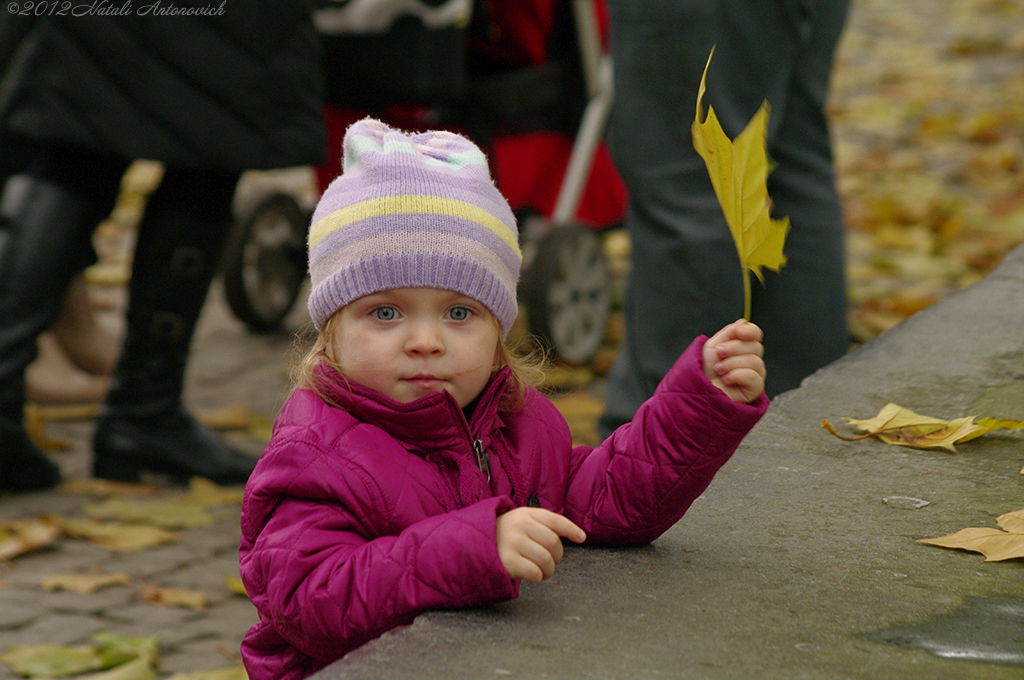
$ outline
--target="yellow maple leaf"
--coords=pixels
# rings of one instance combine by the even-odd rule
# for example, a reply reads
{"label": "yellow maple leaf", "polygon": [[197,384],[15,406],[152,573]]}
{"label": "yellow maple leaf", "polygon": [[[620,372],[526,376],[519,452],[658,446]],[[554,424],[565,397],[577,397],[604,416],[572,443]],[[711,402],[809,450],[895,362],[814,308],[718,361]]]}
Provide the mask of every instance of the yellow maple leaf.
{"label": "yellow maple leaf", "polygon": [[967,550],[984,554],[986,562],[1024,558],[1024,509],[1005,514],[997,518],[997,523],[1001,529],[976,527],[966,528],[943,537],[924,539],[918,539],[918,542],[947,548]]}
{"label": "yellow maple leaf", "polygon": [[729,141],[712,107],[708,107],[706,119],[702,124],[702,101],[706,88],[706,75],[714,50],[713,48],[699,86],[696,114],[692,129],[694,147],[704,160],[715,191],[737,248],[743,275],[745,300],[744,318],[750,320],[751,295],[748,269],[763,283],[762,266],[777,272],[787,261],[782,249],[789,229],[789,218],[775,219],[770,217],[771,203],[768,196],[766,182],[770,170],[766,149],[766,127],[770,108],[766,100],[735,141]]}
{"label": "yellow maple leaf", "polygon": [[918,448],[940,447],[955,452],[954,444],[968,441],[996,429],[1024,429],[1024,422],[986,418],[974,422],[977,415],[947,420],[921,415],[891,402],[883,407],[876,417],[864,420],[843,417],[849,424],[866,433],[858,436],[848,437],[839,433],[827,419],[823,420],[822,427],[842,440],[853,441],[874,436],[887,443]]}

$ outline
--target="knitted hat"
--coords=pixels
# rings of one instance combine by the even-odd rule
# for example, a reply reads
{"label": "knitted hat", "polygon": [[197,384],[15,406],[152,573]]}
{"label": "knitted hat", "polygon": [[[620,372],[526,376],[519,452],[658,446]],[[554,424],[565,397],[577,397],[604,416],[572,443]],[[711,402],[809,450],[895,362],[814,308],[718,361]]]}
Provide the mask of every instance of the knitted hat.
{"label": "knitted hat", "polygon": [[369,294],[401,287],[428,287],[455,291],[479,301],[494,314],[506,336],[517,315],[516,288],[521,261],[516,221],[506,201],[492,182],[484,153],[466,138],[444,130],[413,134],[394,129],[368,117],[350,126],[343,141],[343,173],[326,188],[313,214],[309,238],[309,265],[312,287],[307,305],[314,323],[319,329],[333,313],[352,301]]}

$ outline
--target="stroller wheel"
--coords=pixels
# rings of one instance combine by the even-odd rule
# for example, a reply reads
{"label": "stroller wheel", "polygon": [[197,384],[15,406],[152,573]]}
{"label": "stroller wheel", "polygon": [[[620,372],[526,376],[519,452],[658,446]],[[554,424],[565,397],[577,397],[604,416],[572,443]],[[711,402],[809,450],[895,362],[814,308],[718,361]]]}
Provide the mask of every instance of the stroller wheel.
{"label": "stroller wheel", "polygon": [[557,357],[571,364],[580,365],[588,363],[601,347],[610,315],[611,285],[608,265],[599,235],[576,224],[552,228],[540,240],[521,281],[520,293],[527,310],[530,331],[539,337]]}
{"label": "stroller wheel", "polygon": [[269,332],[277,330],[294,305],[306,277],[306,256],[305,239],[308,221],[294,197],[284,193],[272,193],[259,201],[241,218],[225,254],[224,279],[225,294],[231,311],[255,332]]}

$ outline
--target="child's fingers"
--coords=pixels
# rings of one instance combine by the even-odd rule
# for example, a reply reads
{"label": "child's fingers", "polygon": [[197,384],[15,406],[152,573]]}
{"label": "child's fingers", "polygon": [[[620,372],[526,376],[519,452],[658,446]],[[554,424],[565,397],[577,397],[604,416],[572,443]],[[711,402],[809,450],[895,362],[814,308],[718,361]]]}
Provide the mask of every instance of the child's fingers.
{"label": "child's fingers", "polygon": [[758,356],[751,354],[744,354],[735,356],[728,357],[716,363],[714,367],[715,374],[727,384],[734,384],[739,378],[729,376],[738,371],[752,371],[758,375],[762,381],[766,376],[766,369],[763,360]]}
{"label": "child's fingers", "polygon": [[764,351],[763,345],[757,341],[730,340],[722,343],[715,347],[715,354],[720,360],[732,356],[750,355],[762,358]]}
{"label": "child's fingers", "polygon": [[574,523],[562,515],[547,510],[535,508],[534,518],[553,532],[559,537],[563,537],[577,543],[582,543],[586,538],[586,533]]}
{"label": "child's fingers", "polygon": [[551,577],[564,553],[562,536],[578,542],[585,540],[585,533],[570,520],[556,513],[538,508],[517,508],[498,517],[497,538],[499,555],[504,566],[511,576],[520,577],[532,582],[539,582]]}

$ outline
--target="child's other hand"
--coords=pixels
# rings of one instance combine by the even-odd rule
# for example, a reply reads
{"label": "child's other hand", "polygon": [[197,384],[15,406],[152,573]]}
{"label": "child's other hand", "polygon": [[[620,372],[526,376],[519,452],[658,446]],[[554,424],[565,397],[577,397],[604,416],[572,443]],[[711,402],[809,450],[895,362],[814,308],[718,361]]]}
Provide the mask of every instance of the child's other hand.
{"label": "child's other hand", "polygon": [[579,544],[585,540],[585,533],[571,521],[559,514],[541,508],[521,507],[509,511],[497,517],[497,544],[499,556],[511,578],[520,578],[536,583],[551,577],[563,554],[562,536]]}
{"label": "child's other hand", "polygon": [[762,331],[758,326],[742,319],[725,327],[706,342],[703,349],[703,369],[709,380],[735,402],[750,403],[757,399],[764,390],[766,371],[763,360]]}

